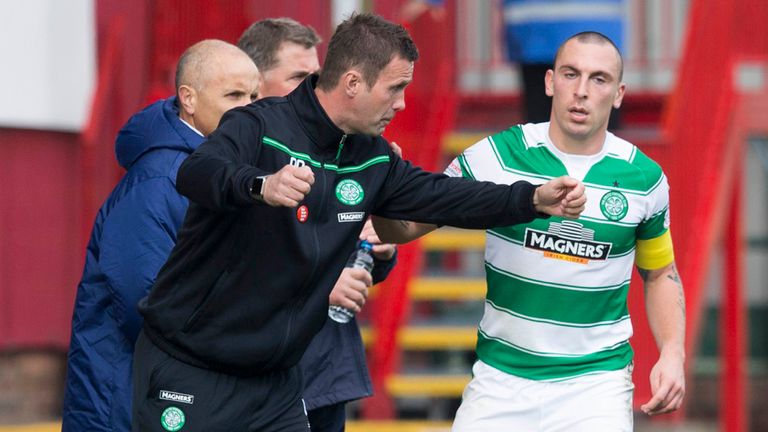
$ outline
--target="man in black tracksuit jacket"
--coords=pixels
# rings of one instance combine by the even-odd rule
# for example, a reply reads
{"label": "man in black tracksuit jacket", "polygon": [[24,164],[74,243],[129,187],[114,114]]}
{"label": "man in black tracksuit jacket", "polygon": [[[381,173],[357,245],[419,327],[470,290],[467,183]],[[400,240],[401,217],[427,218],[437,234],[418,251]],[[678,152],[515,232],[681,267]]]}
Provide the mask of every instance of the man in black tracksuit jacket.
{"label": "man in black tracksuit jacket", "polygon": [[[367,215],[470,228],[483,228],[524,222],[543,215],[536,210],[575,216],[583,209],[583,186],[570,179],[554,179],[538,189],[525,181],[505,187],[427,172],[394,155],[380,134],[395,112],[403,108],[402,92],[411,78],[416,51],[405,30],[372,15],[357,15],[344,22],[331,40],[325,65],[338,54],[333,42],[344,26],[362,26],[377,38],[377,28],[396,29],[398,47],[372,87],[349,74],[322,88],[314,74],[285,98],[267,98],[227,113],[216,131],[180,167],[176,188],[190,199],[190,206],[176,245],[150,293],[139,306],[146,320],[135,356],[134,430],[226,430],[308,430],[300,396],[302,383],[295,366],[312,338],[325,322],[330,292],[353,249]],[[365,111],[386,96],[393,100],[374,132],[350,124],[368,125]],[[363,106],[354,101],[366,96]]]}

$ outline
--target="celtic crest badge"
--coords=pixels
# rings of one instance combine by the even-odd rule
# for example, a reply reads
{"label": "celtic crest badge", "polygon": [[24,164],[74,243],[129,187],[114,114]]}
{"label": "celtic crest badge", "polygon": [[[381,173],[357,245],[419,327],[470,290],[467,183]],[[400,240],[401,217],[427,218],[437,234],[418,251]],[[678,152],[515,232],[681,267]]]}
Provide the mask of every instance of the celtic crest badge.
{"label": "celtic crest badge", "polygon": [[622,193],[617,191],[609,191],[600,199],[600,208],[603,215],[609,220],[614,221],[618,221],[624,218],[628,212],[628,201]]}
{"label": "celtic crest badge", "polygon": [[364,191],[361,185],[357,181],[350,179],[344,179],[337,184],[335,191],[337,199],[343,204],[352,206],[360,203],[364,197]]}
{"label": "celtic crest badge", "polygon": [[182,429],[185,423],[185,415],[182,410],[176,407],[171,406],[165,409],[161,415],[161,419],[160,419],[162,427],[167,431],[173,432],[178,431]]}

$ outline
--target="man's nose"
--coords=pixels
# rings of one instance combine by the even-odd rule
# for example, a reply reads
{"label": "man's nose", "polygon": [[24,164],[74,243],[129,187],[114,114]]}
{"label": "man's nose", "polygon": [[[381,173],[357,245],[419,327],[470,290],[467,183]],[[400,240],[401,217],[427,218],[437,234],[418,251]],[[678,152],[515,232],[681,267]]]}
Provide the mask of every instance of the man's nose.
{"label": "man's nose", "polygon": [[392,109],[396,112],[404,110],[406,106],[404,98],[404,94],[400,94],[402,95],[398,96],[394,103],[392,107]]}
{"label": "man's nose", "polygon": [[588,85],[589,83],[588,78],[581,78],[583,79],[579,79],[578,83],[574,91],[575,91],[575,96],[579,98],[583,98],[587,97],[588,91]]}

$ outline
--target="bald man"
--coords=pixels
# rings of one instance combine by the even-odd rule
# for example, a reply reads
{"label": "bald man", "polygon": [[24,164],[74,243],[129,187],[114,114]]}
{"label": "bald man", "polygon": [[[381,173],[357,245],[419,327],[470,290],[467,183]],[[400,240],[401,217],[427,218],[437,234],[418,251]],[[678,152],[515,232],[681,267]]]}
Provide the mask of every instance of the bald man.
{"label": "bald man", "polygon": [[74,308],[63,411],[63,432],[130,431],[132,358],[134,345],[143,321],[136,308],[138,300],[147,294],[158,272],[173,247],[188,205],[187,199],[178,194],[175,188],[176,173],[180,164],[217,126],[224,112],[234,107],[246,105],[257,98],[261,79],[257,67],[245,53],[235,46],[219,40],[205,40],[190,47],[181,55],[176,72],[176,96],[156,102],[133,116],[119,133],[116,142],[116,157],[127,172],[99,210],[87,249],[85,267],[78,289]]}

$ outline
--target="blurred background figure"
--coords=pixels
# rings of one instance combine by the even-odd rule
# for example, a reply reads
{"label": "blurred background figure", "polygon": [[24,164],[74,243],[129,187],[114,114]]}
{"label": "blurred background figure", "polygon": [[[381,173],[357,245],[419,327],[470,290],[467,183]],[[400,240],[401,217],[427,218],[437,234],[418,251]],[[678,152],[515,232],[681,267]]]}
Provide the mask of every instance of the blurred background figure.
{"label": "blurred background figure", "polygon": [[433,19],[438,20],[444,19],[446,14],[445,5],[445,0],[408,0],[402,4],[399,13],[400,20],[406,23],[412,23],[421,15],[426,12],[430,13]]}
{"label": "blurred background figure", "polygon": [[285,96],[296,88],[306,76],[319,71],[320,67],[317,50],[317,46],[322,40],[311,26],[305,26],[290,18],[281,18],[269,18],[255,22],[245,30],[238,40],[238,46],[249,55],[259,69],[264,79],[260,91],[260,97]]}

